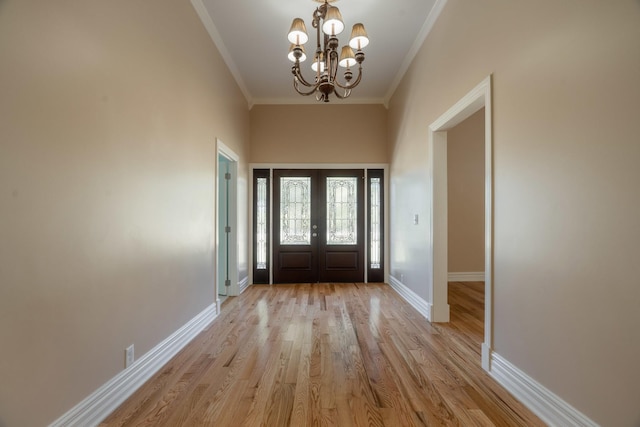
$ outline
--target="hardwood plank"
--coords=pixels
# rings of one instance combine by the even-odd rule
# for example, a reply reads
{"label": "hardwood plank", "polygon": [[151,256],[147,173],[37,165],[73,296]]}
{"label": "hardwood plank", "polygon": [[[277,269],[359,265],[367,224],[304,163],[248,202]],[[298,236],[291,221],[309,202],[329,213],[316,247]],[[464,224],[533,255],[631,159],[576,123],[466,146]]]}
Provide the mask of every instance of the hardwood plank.
{"label": "hardwood plank", "polygon": [[386,284],[327,284],[253,285],[240,296],[226,299],[219,317],[150,380],[103,422],[102,426],[379,426],[544,426],[542,422],[491,378],[480,366],[480,351],[484,325],[483,282],[460,283],[452,281],[448,287],[452,321],[447,324],[430,324]]}

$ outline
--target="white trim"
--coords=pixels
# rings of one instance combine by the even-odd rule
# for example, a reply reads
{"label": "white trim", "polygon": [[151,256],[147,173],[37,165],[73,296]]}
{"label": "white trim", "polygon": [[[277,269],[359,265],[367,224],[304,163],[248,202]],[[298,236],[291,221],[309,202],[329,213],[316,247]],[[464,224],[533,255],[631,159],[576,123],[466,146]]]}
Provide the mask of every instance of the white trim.
{"label": "white trim", "polygon": [[596,423],[539,383],[505,359],[493,351],[491,357],[491,376],[504,387],[548,425],[553,426],[572,427],[599,427]]}
{"label": "white trim", "polygon": [[249,277],[247,276],[246,275],[243,279],[238,282],[238,286],[239,294],[240,294],[246,290],[248,288],[249,284]]}
{"label": "white trim", "polygon": [[448,303],[448,288],[447,284],[448,260],[448,205],[447,200],[448,196],[447,177],[447,133],[440,131],[436,132],[429,130],[429,169],[431,173],[430,210],[431,214],[429,226],[431,256],[431,275],[430,300],[433,306],[432,321],[437,322],[450,322],[450,311]]}
{"label": "white trim", "polygon": [[192,5],[219,52],[245,98],[249,109],[253,106],[253,102],[250,93],[243,80],[237,66],[228,51],[207,9],[202,0],[191,0]]}
{"label": "white trim", "polygon": [[388,282],[391,287],[406,301],[428,320],[431,321],[431,304],[430,304],[420,297],[413,291],[393,276],[389,274],[389,278]]}
{"label": "white trim", "polygon": [[218,153],[235,162],[239,162],[240,158],[238,154],[237,154],[229,147],[225,144],[223,142],[220,138],[216,138],[216,144]]}
{"label": "white trim", "polygon": [[[361,169],[365,171],[365,175],[367,169],[383,169],[384,173],[384,193],[386,198],[389,193],[389,163],[249,163],[250,181],[252,183],[254,179],[253,174],[254,169],[268,169],[270,172],[270,194],[273,194],[273,170],[278,169]],[[250,213],[249,248],[253,248],[254,241],[253,222],[253,185],[251,183],[249,197]],[[389,252],[389,243],[390,239],[385,238],[383,252],[384,256],[385,276],[385,282],[389,282],[389,267],[390,263]],[[385,198],[384,209],[384,227],[383,231],[385,236],[389,236],[389,207],[390,203]],[[271,226],[273,227],[273,197],[271,197],[269,209],[270,209]],[[253,254],[253,249],[249,249],[249,265],[253,266]],[[273,260],[273,240],[269,247],[269,259]],[[273,268],[270,268],[269,284],[273,284]],[[252,274],[253,268],[252,266],[250,269],[251,280],[253,280]],[[269,233],[274,233],[272,228]],[[365,267],[365,279],[366,277],[366,265]]]}
{"label": "white trim", "polygon": [[214,303],[208,307],[183,326],[136,361],[128,368],[124,370],[103,385],[50,425],[50,427],[91,426],[97,425],[102,421],[168,362],[207,326],[218,315],[217,304]]}
{"label": "white trim", "polygon": [[480,109],[486,104],[484,95],[488,95],[487,89],[490,87],[490,76],[488,76],[435,121],[428,127],[433,131],[443,131],[451,129],[469,117]]}
{"label": "white trim", "polygon": [[383,169],[387,172],[389,164],[387,163],[250,163],[249,166],[250,170],[257,169]]}
{"label": "white trim", "polygon": [[491,370],[491,355],[492,351],[491,347],[488,346],[486,342],[483,342],[481,346],[481,361],[483,369],[488,372]]}
{"label": "white trim", "polygon": [[485,281],[485,272],[448,272],[448,282],[470,282]]}
{"label": "white trim", "polygon": [[[252,103],[251,108],[256,105],[320,105],[314,96],[306,97],[302,97],[298,96],[297,98],[290,97],[280,98],[255,98]],[[387,109],[387,104],[383,98],[374,98],[354,97],[353,95],[348,98],[340,100],[340,104],[361,105],[383,105]]]}
{"label": "white trim", "polygon": [[433,314],[435,321],[442,321],[448,313],[447,294],[447,207],[447,178],[446,155],[447,131],[463,121],[481,108],[485,106],[485,134],[484,138],[485,154],[485,296],[484,341],[482,355],[482,366],[487,372],[490,368],[490,353],[492,348],[493,312],[493,253],[492,249],[493,235],[493,217],[492,126],[491,74],[489,75],[429,126],[428,133],[429,167],[432,189],[429,205],[431,216],[430,231],[430,240],[432,275],[430,299],[434,308]]}
{"label": "white trim", "polygon": [[448,0],[436,0],[436,1],[419,32],[411,47],[407,53],[396,74],[384,98],[384,105],[388,108],[389,102],[417,54],[436,22]]}
{"label": "white trim", "polygon": [[390,243],[390,207],[391,203],[390,190],[390,173],[387,166],[384,166],[384,172],[383,187],[384,191],[383,196],[384,218],[384,250],[383,254],[384,258],[384,270],[385,282],[389,284],[391,275],[390,272],[391,268]]}

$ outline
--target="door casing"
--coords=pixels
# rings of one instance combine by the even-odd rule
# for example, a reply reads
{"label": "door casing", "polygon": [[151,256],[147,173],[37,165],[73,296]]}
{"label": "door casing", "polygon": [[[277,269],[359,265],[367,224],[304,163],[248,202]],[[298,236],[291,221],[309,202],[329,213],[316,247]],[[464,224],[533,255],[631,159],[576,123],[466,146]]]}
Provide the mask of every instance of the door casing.
{"label": "door casing", "polygon": [[484,341],[482,345],[482,366],[486,371],[490,371],[490,361],[492,348],[493,290],[493,232],[492,125],[491,74],[474,88],[429,126],[428,137],[428,145],[432,187],[429,197],[430,209],[432,213],[430,222],[431,256],[429,260],[432,272],[430,294],[430,322],[449,322],[449,309],[447,293],[448,285],[447,186],[447,130],[451,129],[482,108],[485,108],[485,241],[485,302]]}

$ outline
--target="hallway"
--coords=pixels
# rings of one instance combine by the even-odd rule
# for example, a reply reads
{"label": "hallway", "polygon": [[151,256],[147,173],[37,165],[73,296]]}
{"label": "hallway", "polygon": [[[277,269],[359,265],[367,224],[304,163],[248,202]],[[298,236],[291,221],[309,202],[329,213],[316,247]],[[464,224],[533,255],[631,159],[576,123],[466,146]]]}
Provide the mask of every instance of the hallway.
{"label": "hallway", "polygon": [[479,282],[463,283],[451,282],[449,287],[452,321],[448,324],[430,324],[386,284],[253,285],[239,297],[231,298],[224,304],[220,316],[166,366],[107,419],[102,426],[131,425],[301,426],[324,425],[347,426],[413,426],[432,425],[529,426],[544,425],[480,368],[480,342],[483,332],[483,284]]}

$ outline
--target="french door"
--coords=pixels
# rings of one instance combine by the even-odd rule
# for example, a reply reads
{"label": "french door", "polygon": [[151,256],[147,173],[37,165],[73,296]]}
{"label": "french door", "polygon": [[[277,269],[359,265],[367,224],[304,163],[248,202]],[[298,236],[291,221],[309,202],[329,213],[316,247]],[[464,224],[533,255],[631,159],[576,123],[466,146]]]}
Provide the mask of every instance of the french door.
{"label": "french door", "polygon": [[383,282],[385,277],[384,266],[384,169],[350,170],[253,169],[253,284],[284,283],[347,282],[365,281],[370,282]]}
{"label": "french door", "polygon": [[364,193],[363,188],[364,170],[273,170],[273,283],[353,282],[364,282]]}

